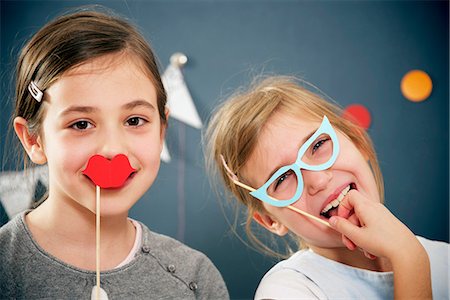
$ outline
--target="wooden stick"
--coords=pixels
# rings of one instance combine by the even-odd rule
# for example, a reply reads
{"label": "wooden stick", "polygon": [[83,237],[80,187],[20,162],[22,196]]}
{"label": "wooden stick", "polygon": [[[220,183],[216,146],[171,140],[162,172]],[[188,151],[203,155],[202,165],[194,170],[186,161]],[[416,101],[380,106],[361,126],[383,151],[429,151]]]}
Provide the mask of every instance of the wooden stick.
{"label": "wooden stick", "polygon": [[[304,211],[290,205],[286,207],[294,211],[320,223],[331,228],[331,225],[327,222],[319,218]],[[256,190],[255,189],[236,180],[232,179],[235,184],[252,192]],[[271,199],[276,200],[278,199],[275,199],[269,196]]]}
{"label": "wooden stick", "polygon": [[255,190],[255,189],[249,186],[244,184],[239,181],[235,180],[232,179],[235,184],[242,187],[243,188],[248,190],[252,192],[256,191]]}
{"label": "wooden stick", "polygon": [[99,300],[100,298],[100,187],[96,185],[96,299]]}
{"label": "wooden stick", "polygon": [[318,222],[331,228],[331,225],[327,222],[326,221],[319,218],[315,216],[305,212],[297,208],[290,205],[286,207],[296,212],[312,219]]}

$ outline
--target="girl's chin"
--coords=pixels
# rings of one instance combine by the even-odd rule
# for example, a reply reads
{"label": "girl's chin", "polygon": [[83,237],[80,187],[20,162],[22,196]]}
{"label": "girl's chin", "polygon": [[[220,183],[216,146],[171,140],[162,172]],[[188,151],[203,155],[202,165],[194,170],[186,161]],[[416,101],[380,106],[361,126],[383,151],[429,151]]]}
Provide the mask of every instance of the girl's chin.
{"label": "girl's chin", "polygon": [[[100,212],[100,216],[103,218],[107,218],[112,217],[110,218],[121,217],[127,217],[132,204],[115,201],[112,201],[108,204],[109,201],[105,199],[101,199]],[[90,203],[89,206],[85,206],[85,207],[89,212],[91,214],[96,216],[97,212],[95,204],[95,198],[93,204]],[[116,202],[117,203],[111,203],[112,202]]]}
{"label": "girl's chin", "polygon": [[[102,208],[100,215],[102,219],[109,218],[127,218],[128,216],[128,211],[118,210],[103,210]],[[96,215],[96,212],[93,212],[94,215]]]}

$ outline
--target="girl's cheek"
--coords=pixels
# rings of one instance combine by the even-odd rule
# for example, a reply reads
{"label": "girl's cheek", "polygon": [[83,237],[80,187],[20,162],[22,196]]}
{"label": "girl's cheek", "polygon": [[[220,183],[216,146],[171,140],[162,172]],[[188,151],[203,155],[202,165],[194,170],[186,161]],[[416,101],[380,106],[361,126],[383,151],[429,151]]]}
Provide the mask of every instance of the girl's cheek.
{"label": "girl's cheek", "polygon": [[72,143],[62,143],[59,149],[55,152],[58,153],[59,151],[61,157],[60,161],[64,162],[67,168],[72,169],[78,169],[84,167],[88,161],[91,156],[97,154],[95,146],[91,143],[85,143],[81,141],[79,141]]}

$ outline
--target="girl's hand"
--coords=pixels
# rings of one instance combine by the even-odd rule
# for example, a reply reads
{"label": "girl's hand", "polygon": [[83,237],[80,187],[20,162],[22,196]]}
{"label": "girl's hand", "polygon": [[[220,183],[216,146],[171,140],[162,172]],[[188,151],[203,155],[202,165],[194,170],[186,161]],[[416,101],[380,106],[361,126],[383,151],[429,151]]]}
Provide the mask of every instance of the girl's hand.
{"label": "girl's hand", "polygon": [[[407,247],[416,246],[420,244],[412,232],[391,213],[383,204],[369,200],[364,197],[356,190],[351,190],[346,196],[341,203],[338,211],[338,215],[343,217],[333,217],[329,220],[334,229],[342,233],[344,243],[351,251],[357,246],[374,255],[381,257],[390,258],[396,255]],[[352,250],[351,243],[354,245]]]}
{"label": "girl's hand", "polygon": [[[352,244],[364,249],[366,256],[374,255],[388,259],[392,266],[394,273],[394,297],[407,299],[418,298],[431,298],[431,281],[430,268],[428,256],[425,250],[412,232],[386,208],[383,204],[369,200],[364,197],[356,190],[351,190],[346,196],[341,203],[338,212],[338,216],[331,217],[329,221],[330,225],[336,230],[342,234],[343,241],[347,248],[353,250],[350,244]],[[358,223],[354,220],[356,215]]]}

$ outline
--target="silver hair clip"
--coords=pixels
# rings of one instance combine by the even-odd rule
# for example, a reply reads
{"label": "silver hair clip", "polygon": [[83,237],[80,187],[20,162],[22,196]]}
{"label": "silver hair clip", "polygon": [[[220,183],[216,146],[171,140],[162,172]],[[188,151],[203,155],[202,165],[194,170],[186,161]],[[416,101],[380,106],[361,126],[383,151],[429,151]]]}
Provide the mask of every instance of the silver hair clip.
{"label": "silver hair clip", "polygon": [[43,96],[43,92],[38,88],[34,81],[31,81],[28,87],[28,90],[33,97],[37,102],[41,102]]}

